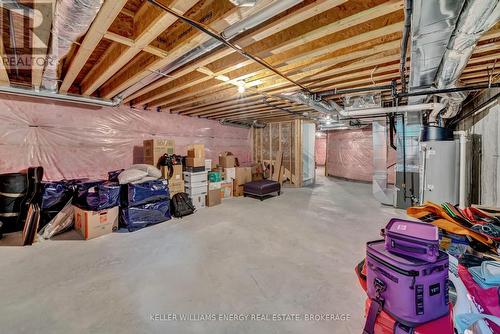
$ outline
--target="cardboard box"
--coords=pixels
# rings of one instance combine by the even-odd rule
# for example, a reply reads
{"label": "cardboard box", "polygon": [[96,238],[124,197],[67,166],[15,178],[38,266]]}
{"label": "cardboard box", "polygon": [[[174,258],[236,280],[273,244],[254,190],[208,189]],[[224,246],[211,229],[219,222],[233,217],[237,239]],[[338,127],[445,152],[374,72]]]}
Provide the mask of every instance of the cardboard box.
{"label": "cardboard box", "polygon": [[208,178],[208,174],[205,170],[204,172],[195,172],[197,173],[191,172],[184,172],[183,174],[185,182],[189,184],[192,183],[207,182]]}
{"label": "cardboard box", "polygon": [[211,191],[209,190],[221,189],[222,185],[222,182],[209,182],[208,190]]}
{"label": "cardboard box", "polygon": [[205,168],[208,172],[209,171],[212,169],[212,159],[205,159]]}
{"label": "cardboard box", "polygon": [[[193,145],[189,145],[187,149],[187,156],[190,158],[201,158],[204,160],[205,158],[205,149],[204,144],[191,144]],[[204,161],[203,163],[204,166]]]}
{"label": "cardboard box", "polygon": [[112,233],[114,227],[118,227],[119,208],[118,206],[108,209],[97,211],[91,211],[83,210],[75,206],[75,229],[82,235],[85,240],[93,239],[106,234]]}
{"label": "cardboard box", "polygon": [[156,166],[160,157],[164,155],[165,153],[170,154],[175,154],[175,140],[159,139],[152,139],[150,140],[143,140],[143,149],[144,163]]}
{"label": "cardboard box", "polygon": [[220,155],[219,156],[219,166],[223,168],[232,168],[236,166],[236,157],[228,152],[225,152]]}
{"label": "cardboard box", "polygon": [[172,196],[178,193],[185,192],[185,185],[183,180],[175,180],[171,179],[169,182],[169,188],[170,198],[174,197]]}
{"label": "cardboard box", "polygon": [[235,179],[236,177],[236,168],[234,167],[230,168],[225,168],[224,171],[224,180],[230,181]]}
{"label": "cardboard box", "polygon": [[220,189],[216,189],[208,191],[208,193],[206,201],[206,205],[209,207],[215,206],[221,204],[221,193]]}
{"label": "cardboard box", "polygon": [[199,158],[187,157],[186,160],[186,165],[189,167],[205,167],[205,159],[203,158]]}
{"label": "cardboard box", "polygon": [[191,200],[196,209],[198,209],[206,207],[206,192],[205,194],[191,196]]}
{"label": "cardboard box", "polygon": [[223,181],[221,185],[221,197],[224,199],[231,198],[233,194],[233,182],[232,180],[230,181]]}
{"label": "cardboard box", "polygon": [[233,195],[234,197],[238,197],[243,196],[244,190],[244,185],[237,185],[236,182],[233,182]]}
{"label": "cardboard box", "polygon": [[185,191],[190,197],[196,195],[204,194],[207,193],[208,187],[207,181],[203,183],[189,184],[185,184]]}
{"label": "cardboard box", "polygon": [[237,167],[235,173],[235,184],[240,185],[244,185],[244,184],[252,181],[252,178],[251,167]]}
{"label": "cardboard box", "polygon": [[183,169],[182,165],[173,165],[173,171],[172,176],[169,177],[169,170],[167,166],[162,166],[161,168],[162,176],[164,179],[177,181],[182,180],[183,180]]}

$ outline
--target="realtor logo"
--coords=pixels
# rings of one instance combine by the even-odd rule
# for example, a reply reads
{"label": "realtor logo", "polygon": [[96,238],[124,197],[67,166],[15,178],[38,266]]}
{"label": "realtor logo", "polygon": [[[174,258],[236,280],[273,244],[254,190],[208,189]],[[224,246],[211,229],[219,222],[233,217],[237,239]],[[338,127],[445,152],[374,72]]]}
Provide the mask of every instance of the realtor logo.
{"label": "realtor logo", "polygon": [[55,57],[48,55],[51,50],[57,51],[57,38],[51,39],[52,24],[54,18],[55,0],[39,0],[35,1],[19,0],[0,0],[1,13],[0,18],[0,26],[2,39],[0,42],[0,49],[4,66],[10,70],[30,70],[35,67],[44,67],[49,63],[55,62]]}

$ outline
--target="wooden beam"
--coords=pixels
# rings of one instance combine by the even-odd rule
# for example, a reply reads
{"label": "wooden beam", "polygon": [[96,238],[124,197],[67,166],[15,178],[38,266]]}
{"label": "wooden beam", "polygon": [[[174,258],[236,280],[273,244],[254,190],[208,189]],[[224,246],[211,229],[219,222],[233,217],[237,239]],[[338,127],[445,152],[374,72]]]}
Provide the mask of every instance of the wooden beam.
{"label": "wooden beam", "polygon": [[[105,97],[112,97],[136,83],[147,77],[151,72],[155,72],[167,65],[202,43],[208,41],[211,37],[203,33],[196,31],[188,40],[174,45],[166,58],[157,60],[152,59],[139,67],[130,68],[116,76],[102,88],[102,95]],[[212,23],[206,24],[213,29],[220,32],[231,25],[231,23],[248,16],[272,2],[271,0],[263,0],[253,7],[234,7],[228,11],[228,1],[215,1],[213,6],[209,9],[213,11],[211,18]]]}
{"label": "wooden beam", "polygon": [[114,0],[110,1],[105,1],[92,24],[83,41],[79,47],[76,54],[73,58],[59,90],[64,93],[68,92],[74,81],[101,40],[104,35],[127,2],[127,0]]}
{"label": "wooden beam", "polygon": [[[377,17],[383,16],[384,14],[393,12],[401,9],[401,3],[395,5],[396,1],[391,1],[383,5],[377,6],[375,12],[372,8],[368,13],[362,12],[367,15],[358,15],[353,19],[349,21],[343,21],[337,24],[333,24],[326,29],[322,29],[320,25],[315,31],[314,36],[311,34],[311,41],[324,34],[328,34],[345,29],[347,22],[353,24],[365,22]],[[229,58],[224,60],[225,62],[229,61],[233,64],[230,66],[219,61],[217,61],[213,64],[214,68],[210,68],[214,73],[223,74],[224,69],[226,72],[239,67],[252,64],[252,62],[246,60],[242,62],[241,55],[234,53]],[[274,35],[247,48],[249,52],[260,56],[264,55],[263,52],[267,52],[266,48],[275,47],[277,42]],[[286,38],[291,38],[303,34],[304,27],[308,27],[315,23],[313,19],[308,25],[299,24],[293,27],[295,35],[290,33],[293,31],[286,31],[286,34],[278,34],[279,36],[286,36]],[[155,83],[155,92],[147,95],[146,99],[150,101],[156,98],[155,93],[162,93],[162,90],[158,91],[159,83]],[[166,79],[162,79],[161,83],[167,83],[172,80]],[[139,101],[134,101],[134,103],[142,104],[145,102]],[[148,88],[142,91],[145,93],[151,90]],[[195,84],[201,83],[198,79]],[[279,40],[283,43],[283,37]],[[239,41],[235,42],[239,45]],[[135,94],[134,98],[138,96]]]}
{"label": "wooden beam", "polygon": [[[318,0],[303,7],[259,29],[248,36],[236,40],[234,43],[241,47],[245,47],[257,41],[262,40],[287,28],[317,15],[321,12],[336,7],[346,1],[343,0]],[[193,64],[171,74],[175,77],[178,78],[191,72],[195,71],[197,67],[201,67],[226,56],[235,53],[235,51],[227,48],[222,50],[216,51],[210,55],[201,59]],[[125,99],[126,103],[138,97],[162,86],[173,80],[173,78],[165,78],[145,87],[138,92]]]}
{"label": "wooden beam", "polygon": [[[133,39],[126,37],[120,35],[109,31],[105,33],[104,38],[130,47],[134,45],[136,43]],[[147,45],[144,49],[143,51],[147,52],[160,58],[164,58],[167,56],[167,52],[159,48],[149,45]]]}
{"label": "wooden beam", "polygon": [[[296,53],[291,50],[279,55],[274,55],[263,59],[280,70],[285,66],[296,61],[306,61],[311,58],[316,56],[320,56],[324,53],[331,53],[358,44],[374,39],[379,38],[385,35],[400,31],[402,26],[402,23],[397,23],[383,28],[377,29],[339,41],[321,48],[316,48],[312,47],[306,48],[303,46],[296,48]],[[263,68],[258,64],[252,64],[227,74],[230,79],[237,81],[243,80],[245,76],[254,75]],[[170,99],[160,99],[152,102],[148,105],[153,107],[172,103],[176,101],[183,100],[186,96],[178,93]],[[189,94],[187,97],[192,96],[196,93],[196,89],[201,88],[204,92],[210,88],[208,83],[202,83],[194,87],[190,87],[184,91]],[[291,77],[295,80],[305,75],[303,73]],[[320,68],[313,71],[319,72],[323,69]],[[224,84],[223,82],[215,85],[219,86]],[[283,83],[287,80],[281,79]],[[189,104],[189,101],[184,102]],[[182,104],[176,104],[177,106]]]}
{"label": "wooden beam", "polygon": [[[110,50],[88,74],[81,83],[83,95],[91,95],[101,86],[124,66],[126,65],[158,36],[174,23],[178,19],[174,16],[147,2],[143,5],[147,8],[140,12],[135,22],[134,31],[135,40],[133,46],[127,46],[119,44],[115,44],[111,46]],[[174,0],[169,7],[178,12],[183,14],[196,4],[198,0]]]}
{"label": "wooden beam", "polygon": [[3,38],[0,38],[0,57],[2,57],[1,61],[0,62],[0,85],[10,86],[10,82],[7,70],[4,63],[3,58],[5,55],[5,50],[3,42]]}
{"label": "wooden beam", "polygon": [[50,39],[53,15],[55,6],[55,2],[52,0],[34,0],[33,5],[36,12],[41,14],[41,16],[36,16],[31,22],[33,23],[32,44],[33,53],[32,72],[32,85],[37,91],[40,87],[42,82],[42,77]]}

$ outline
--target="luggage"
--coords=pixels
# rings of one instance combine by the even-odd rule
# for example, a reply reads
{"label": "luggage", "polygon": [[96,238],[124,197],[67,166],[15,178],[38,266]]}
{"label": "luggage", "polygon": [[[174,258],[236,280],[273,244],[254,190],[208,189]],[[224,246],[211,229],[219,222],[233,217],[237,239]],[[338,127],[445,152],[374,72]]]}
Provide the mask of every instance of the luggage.
{"label": "luggage", "polygon": [[194,205],[192,203],[190,198],[189,198],[187,193],[177,193],[172,197],[171,202],[171,213],[174,217],[179,218],[189,215],[194,213],[195,209]]}
{"label": "luggage", "polygon": [[171,219],[169,204],[169,200],[167,199],[162,201],[140,205],[135,207],[122,208],[121,213],[121,223],[131,232],[147,227],[147,226],[156,224],[167,221]]}
{"label": "luggage", "polygon": [[269,180],[261,180],[249,182],[244,184],[244,195],[251,195],[260,197],[261,202],[264,197],[271,194],[276,192],[279,196],[281,192],[281,187],[280,183],[275,181]]}
{"label": "luggage", "polygon": [[114,207],[119,205],[120,199],[120,185],[113,183],[100,180],[98,181],[84,181],[76,185],[76,197],[74,201],[74,205],[84,210],[97,211]]}
{"label": "luggage", "polygon": [[170,197],[168,186],[168,182],[165,180],[156,180],[135,184],[123,185],[124,189],[126,186],[126,191],[123,192],[122,205],[128,207],[137,206],[149,203],[161,201],[171,198]]}
{"label": "luggage", "polygon": [[[374,328],[374,333],[379,334],[450,334],[454,334],[453,321],[451,314],[421,325],[415,328],[408,327],[398,322],[385,311],[381,311],[376,320]],[[365,314],[368,314],[371,306],[371,300],[367,299],[365,303]]]}
{"label": "luggage", "polygon": [[372,333],[377,313],[382,309],[403,325],[413,327],[439,318],[448,314],[449,310],[448,302],[448,255],[440,251],[437,260],[431,263],[426,261],[404,257],[391,253],[386,249],[384,240],[367,242],[366,270],[367,274],[367,294],[372,301],[372,317],[367,317],[366,333]]}
{"label": "luggage", "polygon": [[410,257],[430,262],[435,262],[439,255],[439,232],[437,227],[428,223],[416,222],[393,218],[382,231],[382,235],[385,236],[385,246],[388,251],[392,253]]}

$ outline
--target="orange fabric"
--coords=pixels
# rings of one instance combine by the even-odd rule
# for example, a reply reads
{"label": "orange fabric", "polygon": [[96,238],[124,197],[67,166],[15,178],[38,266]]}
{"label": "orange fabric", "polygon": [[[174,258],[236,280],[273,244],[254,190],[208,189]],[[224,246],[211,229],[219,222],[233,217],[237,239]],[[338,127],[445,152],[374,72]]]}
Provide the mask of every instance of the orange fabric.
{"label": "orange fabric", "polygon": [[431,222],[429,222],[443,230],[459,235],[468,236],[490,247],[493,246],[493,241],[485,235],[478,233],[468,228],[463,226],[450,217],[442,207],[434,203],[430,202],[426,202],[423,206],[411,207],[407,209],[407,214],[415,218],[419,219],[431,214],[441,217],[441,219],[437,219]]}

